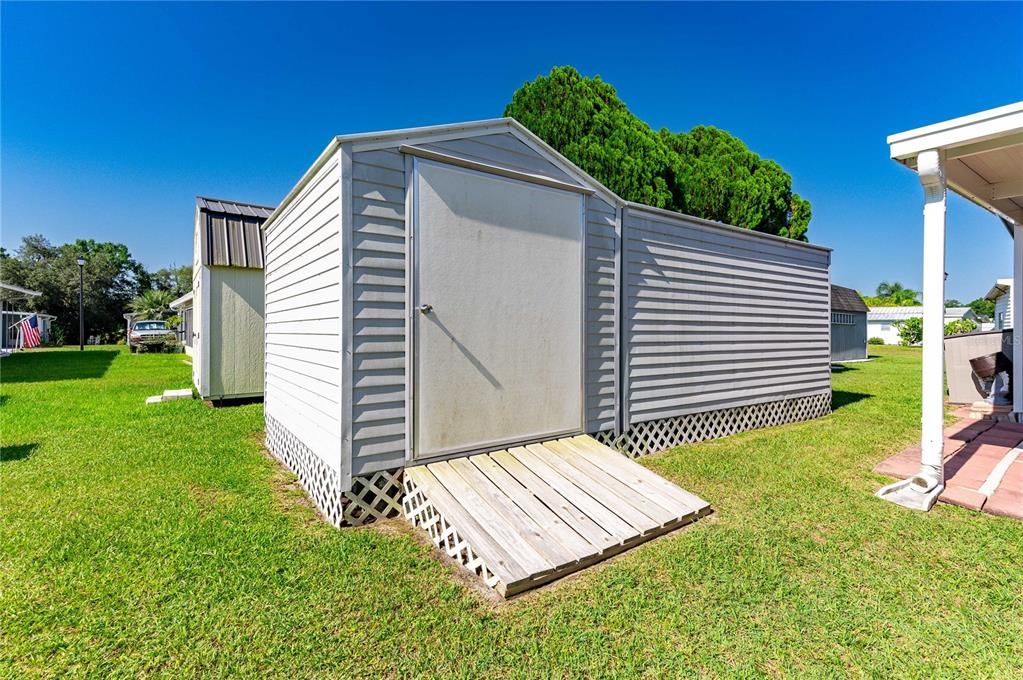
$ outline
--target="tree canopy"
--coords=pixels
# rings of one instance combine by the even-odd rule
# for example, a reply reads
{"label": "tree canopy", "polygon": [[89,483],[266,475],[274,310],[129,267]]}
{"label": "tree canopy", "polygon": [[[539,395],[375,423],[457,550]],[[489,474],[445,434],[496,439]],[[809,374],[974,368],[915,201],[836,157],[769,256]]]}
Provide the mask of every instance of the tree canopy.
{"label": "tree canopy", "polygon": [[920,305],[920,292],[907,288],[899,282],[882,281],[877,287],[875,296],[865,296],[861,295],[868,306],[915,306]]}
{"label": "tree canopy", "polygon": [[162,268],[150,274],[151,283],[153,290],[165,291],[171,293],[171,299],[175,299],[192,290],[192,267],[188,265],[179,266],[173,265],[167,268]]}
{"label": "tree canopy", "polygon": [[994,315],[994,302],[985,298],[978,298],[967,304],[975,314],[985,319],[991,319]]}
{"label": "tree canopy", "polygon": [[86,335],[109,335],[117,332],[124,325],[123,314],[131,301],[150,286],[150,277],[142,265],[132,258],[126,245],[85,239],[55,246],[41,235],[26,236],[16,253],[0,252],[0,281],[39,291],[43,294],[18,305],[32,311],[45,312],[56,316],[54,323],[60,336],[76,340],[78,332],[79,269],[76,260],[80,255],[87,261],[83,269]]}
{"label": "tree canopy", "polygon": [[810,203],[792,191],[792,178],[781,166],[750,151],[741,140],[722,130],[702,125],[687,132],[656,131],[628,110],[612,86],[597,77],[585,78],[573,67],[556,67],[547,75],[526,83],[515,92],[505,111],[600,182],[625,199],[805,242],[812,212]]}

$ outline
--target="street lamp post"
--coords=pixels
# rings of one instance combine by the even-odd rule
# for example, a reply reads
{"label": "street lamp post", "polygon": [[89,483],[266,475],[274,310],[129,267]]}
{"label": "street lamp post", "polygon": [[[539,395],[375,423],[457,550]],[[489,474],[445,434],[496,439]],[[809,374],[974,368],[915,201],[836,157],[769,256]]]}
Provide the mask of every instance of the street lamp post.
{"label": "street lamp post", "polygon": [[84,351],[84,267],[85,261],[84,257],[80,256],[76,259],[79,267],[80,280],[79,299],[79,329],[80,351]]}

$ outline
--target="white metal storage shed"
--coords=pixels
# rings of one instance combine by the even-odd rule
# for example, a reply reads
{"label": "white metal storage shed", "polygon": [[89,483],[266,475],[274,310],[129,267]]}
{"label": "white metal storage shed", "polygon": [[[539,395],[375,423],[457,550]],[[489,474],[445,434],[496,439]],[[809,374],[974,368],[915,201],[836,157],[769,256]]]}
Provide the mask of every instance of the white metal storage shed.
{"label": "white metal storage shed", "polygon": [[200,197],[196,198],[193,253],[193,286],[190,315],[191,340],[185,342],[192,347],[193,382],[201,398],[213,401],[254,398],[263,394],[264,287],[262,222],[273,212],[273,207]]}
{"label": "white metal storage shed", "polygon": [[400,511],[402,468],[555,437],[587,433],[632,455],[766,425],[819,416],[830,411],[829,326],[829,249],[622,201],[511,118],[335,138],[266,222],[266,401],[267,447],[296,472],[328,519],[339,524]]}

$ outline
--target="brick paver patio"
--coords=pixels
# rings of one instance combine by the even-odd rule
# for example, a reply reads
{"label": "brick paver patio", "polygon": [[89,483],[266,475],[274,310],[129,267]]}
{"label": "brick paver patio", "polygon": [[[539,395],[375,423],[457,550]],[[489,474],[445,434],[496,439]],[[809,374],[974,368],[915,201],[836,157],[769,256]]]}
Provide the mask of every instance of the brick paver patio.
{"label": "brick paver patio", "polygon": [[[948,503],[1001,516],[1023,519],[1023,424],[964,419],[945,429],[945,489],[938,500]],[[901,479],[908,478],[917,472],[920,464],[920,447],[914,446],[885,460],[873,469],[877,473]]]}

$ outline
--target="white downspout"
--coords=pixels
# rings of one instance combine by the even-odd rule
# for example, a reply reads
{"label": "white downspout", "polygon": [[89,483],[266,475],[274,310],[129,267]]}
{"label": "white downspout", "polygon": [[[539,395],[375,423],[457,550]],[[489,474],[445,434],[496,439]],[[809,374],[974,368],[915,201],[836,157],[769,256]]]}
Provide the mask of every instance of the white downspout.
{"label": "white downspout", "polygon": [[1013,330],[1013,347],[1012,351],[1013,373],[1011,381],[1013,392],[1013,407],[1014,417],[1017,422],[1023,422],[1023,225],[1015,224],[1013,230],[1014,243],[1013,248],[1013,283],[1009,294],[1010,298]]}
{"label": "white downspout", "polygon": [[944,489],[943,457],[944,403],[944,361],[943,357],[944,325],[946,202],[946,184],[944,170],[944,154],[936,149],[919,153],[917,160],[917,173],[924,190],[923,328],[921,468],[914,477],[882,488],[876,495],[912,509],[929,510]]}

